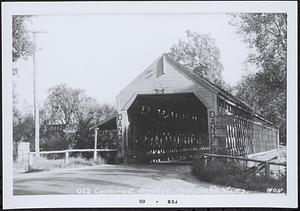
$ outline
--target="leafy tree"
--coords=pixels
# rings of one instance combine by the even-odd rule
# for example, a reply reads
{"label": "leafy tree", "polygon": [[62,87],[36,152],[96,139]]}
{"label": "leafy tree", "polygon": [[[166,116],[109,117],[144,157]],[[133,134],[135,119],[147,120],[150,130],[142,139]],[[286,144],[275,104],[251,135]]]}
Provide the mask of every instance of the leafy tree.
{"label": "leafy tree", "polygon": [[[28,30],[26,27],[26,23],[32,16],[14,15],[12,18],[12,61],[15,62],[21,58],[25,58],[31,55],[33,51],[33,44],[30,38]],[[17,107],[17,95],[15,90],[16,86],[16,82],[15,80],[17,76],[17,69],[12,67],[13,79],[13,135],[14,155],[18,147],[16,147],[19,141],[24,141],[28,142],[32,141],[32,138],[34,133],[34,129],[33,116],[26,114],[21,114]]]}
{"label": "leafy tree", "polygon": [[201,76],[218,85],[225,88],[225,84],[223,80],[222,75],[223,67],[220,61],[220,55],[218,47],[216,46],[215,39],[209,34],[198,34],[187,30],[186,33],[187,37],[187,41],[179,40],[178,44],[172,46],[168,55],[173,59],[183,65],[194,74],[197,76]]}
{"label": "leafy tree", "polygon": [[248,47],[253,49],[254,53],[250,54],[247,61],[257,66],[258,71],[244,76],[236,88],[237,96],[255,107],[257,111],[259,111],[262,116],[279,126],[280,132],[280,139],[282,143],[286,143],[286,113],[287,69],[287,18],[286,14],[280,13],[247,13],[245,14],[231,15],[232,19],[230,23],[237,28],[237,32],[242,38],[244,42],[248,44]]}
{"label": "leafy tree", "polygon": [[[70,145],[71,145],[72,139],[66,134],[62,131],[56,131],[56,132],[41,134],[40,137],[40,149],[41,147],[42,151],[61,150],[69,149]],[[54,158],[60,158],[62,154],[61,155],[57,154],[53,154],[53,155],[49,157]]]}
{"label": "leafy tree", "polygon": [[14,158],[16,158],[17,152],[17,146],[20,141],[27,142],[29,142],[31,147],[34,146],[34,125],[33,118],[31,114],[23,114],[23,115],[17,110],[16,109],[13,113],[13,139],[14,151],[13,149]]}
{"label": "leafy tree", "polygon": [[80,148],[78,149],[85,148],[94,148],[94,140],[93,131],[88,130],[94,125],[92,122],[93,117],[91,117],[87,119],[80,119],[79,121],[79,125],[78,129],[74,135],[74,139],[77,141],[74,144],[74,148]]}
{"label": "leafy tree", "polygon": [[[94,125],[98,123],[102,120],[115,114],[116,114],[116,109],[112,106],[107,104],[103,104],[103,105],[92,106],[88,106],[87,108],[88,112],[86,112],[86,115],[79,119],[78,126],[76,131],[74,135],[74,140],[73,147],[76,148],[94,148],[94,132],[89,129]],[[101,144],[101,135],[99,132],[98,137],[98,147],[102,147]]]}
{"label": "leafy tree", "polygon": [[[90,131],[90,128],[94,125],[92,122],[93,117],[88,118],[90,119],[80,119],[78,129],[75,134],[75,140],[76,140],[75,144],[75,148],[94,148],[94,131]],[[110,131],[106,131],[104,134],[104,131],[98,131],[98,144],[97,148],[103,148],[107,147],[112,148],[116,148],[117,136]]]}
{"label": "leafy tree", "polygon": [[75,89],[71,88],[64,84],[59,85],[54,87],[48,90],[49,94],[44,105],[42,109],[42,116],[43,122],[47,122],[49,124],[64,124],[68,125],[77,123],[82,111],[81,105],[83,96],[85,97],[83,90]]}
{"label": "leafy tree", "polygon": [[82,90],[69,87],[65,84],[61,84],[48,90],[49,94],[45,102],[42,112],[43,121],[44,121],[50,124],[64,124],[69,125],[74,124],[78,124],[80,119],[87,119],[93,116],[94,120],[104,118],[115,112],[115,110],[112,106],[105,104],[99,105],[96,100],[90,97],[86,96],[85,92]]}
{"label": "leafy tree", "polygon": [[[60,133],[55,135],[46,132],[43,136],[43,148],[47,149],[57,146],[62,146],[59,148],[89,148],[93,146],[93,132],[89,130],[89,128],[103,119],[116,113],[116,112],[113,106],[105,104],[99,105],[96,100],[90,97],[86,96],[85,92],[82,90],[69,87],[65,84],[61,84],[50,89],[49,90],[49,94],[41,112],[41,117],[43,124],[64,124],[73,127],[76,133],[70,134],[63,132],[58,132]],[[58,141],[65,142],[58,144],[54,144]]]}
{"label": "leafy tree", "polygon": [[[33,43],[31,40],[28,30],[26,26],[26,22],[31,18],[31,16],[25,15],[16,15],[12,16],[12,59],[15,63],[18,59],[22,58],[26,58],[28,56],[32,55],[33,51]],[[13,73],[16,74],[16,69],[14,69]]]}

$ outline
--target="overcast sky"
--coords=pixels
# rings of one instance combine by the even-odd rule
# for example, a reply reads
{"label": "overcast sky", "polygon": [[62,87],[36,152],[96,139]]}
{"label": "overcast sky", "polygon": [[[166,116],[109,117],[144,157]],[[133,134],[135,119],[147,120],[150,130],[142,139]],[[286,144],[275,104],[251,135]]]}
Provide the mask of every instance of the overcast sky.
{"label": "overcast sky", "polygon": [[[41,105],[47,94],[47,89],[64,82],[72,87],[84,89],[88,96],[96,98],[99,103],[115,103],[115,97],[126,85],[163,53],[168,52],[172,45],[178,43],[178,39],[186,39],[185,30],[200,33],[209,33],[216,38],[216,43],[220,50],[221,60],[224,67],[223,76],[225,81],[231,85],[235,85],[244,72],[244,62],[249,50],[235,32],[234,28],[228,24],[228,17],[224,14],[195,14],[193,15],[88,15],[40,16],[33,18],[30,28],[47,31],[47,34],[39,34],[36,41],[40,49],[37,53],[38,85],[38,97]],[[32,91],[32,56],[26,60],[20,59],[15,65],[19,71],[19,76],[17,80],[17,94],[21,110],[25,100],[29,105],[33,104]]]}

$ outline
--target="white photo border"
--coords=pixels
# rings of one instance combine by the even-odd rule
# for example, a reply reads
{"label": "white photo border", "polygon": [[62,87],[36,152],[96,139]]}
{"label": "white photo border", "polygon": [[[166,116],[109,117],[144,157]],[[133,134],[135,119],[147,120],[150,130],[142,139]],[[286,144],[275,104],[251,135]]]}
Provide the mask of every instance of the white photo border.
{"label": "white photo border", "polygon": [[[258,1],[246,2],[238,1],[236,2],[208,1],[206,2],[103,2],[44,2],[46,3],[39,2],[35,3],[31,2],[10,2],[2,3],[2,85],[2,94],[3,98],[2,105],[2,127],[3,135],[2,139],[3,151],[3,208],[7,209],[20,208],[25,208],[96,207],[172,207],[172,205],[166,203],[168,199],[177,199],[178,203],[173,206],[180,207],[284,207],[296,208],[298,205],[298,173],[297,118],[297,104],[298,100],[297,81],[297,2],[287,1],[262,2]],[[12,15],[58,15],[91,14],[159,14],[166,13],[170,14],[187,13],[248,13],[255,12],[287,13],[288,21],[288,74],[287,78],[288,82],[287,94],[288,98],[287,103],[287,138],[288,142],[287,149],[287,194],[223,194],[179,195],[82,195],[48,195],[26,196],[13,196],[13,169],[12,114],[12,55],[11,51],[12,43],[11,31]],[[138,204],[141,198],[145,199],[146,204]],[[160,203],[155,202],[159,199]]]}

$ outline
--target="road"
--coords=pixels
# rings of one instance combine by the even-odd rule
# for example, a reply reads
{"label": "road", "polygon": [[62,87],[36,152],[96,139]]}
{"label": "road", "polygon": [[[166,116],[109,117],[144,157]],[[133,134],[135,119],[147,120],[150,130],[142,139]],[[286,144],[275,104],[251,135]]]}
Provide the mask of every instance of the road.
{"label": "road", "polygon": [[219,186],[200,181],[193,176],[189,165],[167,164],[150,164],[146,165],[136,164],[120,165],[102,165],[90,167],[62,169],[29,173],[14,173],[14,195],[37,195],[60,194],[192,194],[215,193],[247,193],[243,190],[234,188]]}

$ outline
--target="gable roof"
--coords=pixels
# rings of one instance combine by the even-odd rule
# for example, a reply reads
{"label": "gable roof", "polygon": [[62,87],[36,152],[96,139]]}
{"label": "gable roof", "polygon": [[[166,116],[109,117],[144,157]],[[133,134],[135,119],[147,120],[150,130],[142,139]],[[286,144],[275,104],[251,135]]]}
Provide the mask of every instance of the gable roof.
{"label": "gable roof", "polygon": [[169,62],[176,67],[177,67],[178,70],[184,72],[184,74],[188,75],[189,77],[197,83],[204,84],[212,89],[217,93],[227,100],[231,101],[237,105],[241,107],[250,111],[252,111],[251,106],[239,99],[223,89],[219,86],[211,82],[203,77],[199,75],[194,74],[190,71],[184,66],[175,61],[166,54],[163,54],[163,57]]}
{"label": "gable roof", "polygon": [[211,88],[213,90],[221,97],[228,101],[233,102],[236,106],[246,110],[249,112],[254,113],[254,116],[259,119],[264,121],[274,126],[274,124],[261,116],[255,113],[251,106],[238,98],[234,96],[219,86],[199,75],[194,74],[190,71],[183,65],[175,61],[166,54],[164,54],[160,57],[164,58],[170,63],[176,67],[180,71],[187,75],[193,80],[197,83],[204,84]]}
{"label": "gable roof", "polygon": [[196,83],[206,87],[207,88],[218,95],[219,97],[228,102],[234,105],[234,106],[253,114],[256,118],[260,119],[272,125],[274,124],[265,119],[261,116],[255,113],[254,109],[248,104],[245,102],[234,96],[219,86],[213,83],[207,79],[199,75],[194,74],[183,65],[175,61],[171,58],[167,55],[169,54],[164,53],[158,58],[149,66],[143,71],[132,81],[123,89],[119,92],[118,96],[120,95],[126,90],[130,87],[134,86],[139,81],[146,76],[148,76],[149,68],[155,65],[156,73],[158,76],[164,73],[165,64],[163,63],[167,62],[174,67],[179,73],[183,74]]}

